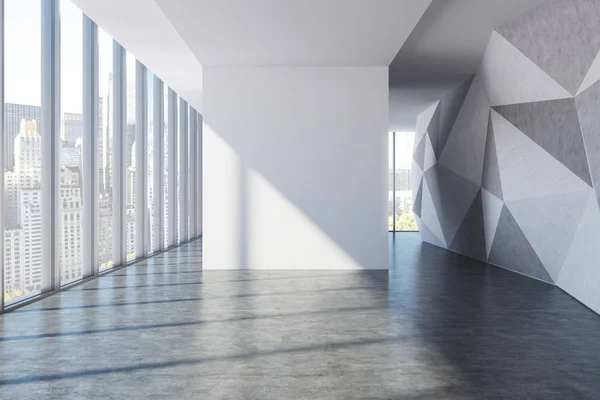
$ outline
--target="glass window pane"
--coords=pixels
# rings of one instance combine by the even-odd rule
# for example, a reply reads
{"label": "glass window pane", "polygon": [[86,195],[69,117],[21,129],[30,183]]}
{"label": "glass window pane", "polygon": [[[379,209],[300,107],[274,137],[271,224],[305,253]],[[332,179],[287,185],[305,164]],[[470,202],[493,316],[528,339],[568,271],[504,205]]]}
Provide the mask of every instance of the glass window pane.
{"label": "glass window pane", "polygon": [[136,60],[130,53],[126,53],[126,79],[127,115],[126,136],[125,140],[126,150],[126,239],[127,262],[135,258],[136,222],[135,197],[136,199],[136,143],[135,139],[136,123]]}
{"label": "glass window pane", "polygon": [[177,211],[176,215],[177,243],[181,243],[182,239],[181,224],[180,226],[181,216],[181,203],[180,199],[181,179],[181,147],[180,143],[181,137],[181,119],[180,114],[181,110],[180,103],[181,99],[177,96],[176,107],[177,129],[175,133],[178,138],[177,142],[176,155],[176,167],[177,171],[176,186],[176,197]]}
{"label": "glass window pane", "polygon": [[153,102],[154,90],[154,76],[149,70],[147,73],[147,104],[148,124],[147,141],[148,145],[147,152],[147,161],[148,165],[147,172],[147,185],[148,189],[147,198],[147,202],[149,223],[149,227],[148,237],[149,241],[148,250],[150,254],[156,250],[156,241],[154,229],[154,225],[155,221],[154,216],[155,214],[153,198],[154,194],[154,164],[153,125],[153,118],[154,106]]}
{"label": "glass window pane", "polygon": [[388,160],[389,165],[388,172],[388,230],[393,232],[394,228],[394,205],[393,201],[394,195],[393,191],[394,191],[393,185],[394,175],[393,157],[394,157],[393,141],[393,137],[394,133],[390,132],[388,136],[388,151],[389,149]]}
{"label": "glass window pane", "polygon": [[417,231],[418,229],[414,215],[412,212],[413,196],[410,178],[411,180],[412,157],[415,133],[413,132],[396,132],[395,145],[395,169],[396,192],[395,195],[396,200],[395,213],[395,227],[397,231]]}
{"label": "glass window pane", "polygon": [[5,143],[4,188],[5,207],[4,212],[5,223],[4,232],[4,278],[5,302],[10,303],[41,292],[42,269],[41,160],[40,114],[41,93],[41,0],[5,0],[5,81],[4,91],[5,101],[4,108],[5,114],[4,139]]}
{"label": "glass window pane", "polygon": [[99,261],[101,270],[108,268],[113,265],[112,254],[112,241],[113,231],[112,222],[113,208],[112,178],[113,122],[113,97],[112,93],[113,77],[113,39],[102,29],[98,27],[99,65],[99,138],[98,142],[99,180]]}
{"label": "glass window pane", "polygon": [[188,239],[193,237],[191,226],[191,208],[195,206],[192,201],[192,162],[193,152],[191,152],[191,142],[192,144],[191,135],[192,123],[191,123],[193,111],[192,108],[188,107],[188,129],[186,134],[187,136],[187,189],[188,192],[187,197],[187,225]]}
{"label": "glass window pane", "polygon": [[61,284],[67,284],[82,278],[82,249],[83,231],[82,172],[83,136],[83,82],[82,13],[68,0],[60,0],[60,12],[61,22],[60,26],[61,82],[60,100],[61,120],[61,144],[60,209],[60,254]]}
{"label": "glass window pane", "polygon": [[164,85],[164,158],[164,185],[163,189],[164,213],[164,240],[165,248],[169,247],[168,236],[168,231],[169,227],[168,220],[170,205],[168,199],[168,192],[169,184],[168,180],[169,166],[168,158],[169,150],[169,138],[168,125],[170,122],[168,116],[168,95],[169,89],[167,85]]}

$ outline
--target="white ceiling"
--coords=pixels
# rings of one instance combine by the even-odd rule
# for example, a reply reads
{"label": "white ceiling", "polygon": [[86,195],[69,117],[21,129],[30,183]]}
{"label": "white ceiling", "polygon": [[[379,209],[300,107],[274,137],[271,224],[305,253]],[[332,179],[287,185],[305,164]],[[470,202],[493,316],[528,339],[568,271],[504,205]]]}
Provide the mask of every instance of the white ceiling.
{"label": "white ceiling", "polygon": [[477,71],[492,31],[503,24],[542,4],[545,0],[434,0],[431,4],[390,66],[390,129],[397,131],[413,131],[417,115],[438,99],[449,89],[465,81],[470,76]]}
{"label": "white ceiling", "polygon": [[154,73],[188,102],[198,110],[202,111],[202,66],[191,51],[163,12],[153,0],[70,0]]}
{"label": "white ceiling", "polygon": [[202,64],[208,66],[388,66],[432,0],[196,0],[155,0]]}
{"label": "white ceiling", "polygon": [[72,0],[79,8],[192,105],[202,111],[202,67],[207,66],[388,66],[432,0],[117,0]]}
{"label": "white ceiling", "polygon": [[256,66],[271,65],[294,66],[353,66],[390,65],[390,129],[398,131],[413,130],[417,115],[451,88],[461,83],[477,70],[492,30],[544,2],[544,0],[422,0],[71,0],[84,12],[193,106],[202,111],[202,66]]}

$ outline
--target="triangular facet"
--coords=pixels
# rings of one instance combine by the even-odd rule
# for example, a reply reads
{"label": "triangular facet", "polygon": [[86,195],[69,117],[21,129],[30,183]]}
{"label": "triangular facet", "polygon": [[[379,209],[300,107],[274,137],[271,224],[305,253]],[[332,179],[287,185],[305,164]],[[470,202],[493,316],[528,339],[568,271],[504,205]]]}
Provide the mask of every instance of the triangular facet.
{"label": "triangular facet", "polygon": [[563,265],[557,282],[558,286],[595,311],[600,314],[600,298],[598,288],[598,282],[600,282],[600,231],[600,211],[594,195],[589,197],[582,217]]}
{"label": "triangular facet", "polygon": [[584,141],[589,165],[596,194],[597,199],[600,205],[600,82],[599,80],[578,96],[575,100],[580,126]]}
{"label": "triangular facet", "polygon": [[490,105],[496,105],[513,104],[526,102],[539,101],[573,97],[570,93],[553,79],[498,33],[494,31],[492,35],[482,62],[478,75],[480,75],[489,97]]}
{"label": "triangular facet", "polygon": [[425,141],[424,164],[424,171],[426,171],[433,167],[437,162],[436,156],[430,140],[429,134],[425,134]]}
{"label": "triangular facet", "polygon": [[423,172],[420,167],[415,163],[417,162],[413,160],[410,175],[410,186],[413,191],[421,185],[423,178]]}
{"label": "triangular facet", "polygon": [[501,199],[503,198],[501,181],[499,168],[492,122],[490,117],[487,136],[482,185],[482,187]]}
{"label": "triangular facet", "polygon": [[423,136],[420,141],[417,145],[416,147],[413,155],[414,159],[419,167],[423,170],[424,170],[425,148],[426,140],[426,136],[428,135],[423,135]]}
{"label": "triangular facet", "polygon": [[416,127],[415,134],[415,146],[420,142],[423,136],[424,136],[430,125],[433,117],[439,105],[439,101],[437,101],[430,106],[420,114],[417,117]]}
{"label": "triangular facet", "polygon": [[485,236],[482,199],[481,190],[476,196],[463,221],[448,249],[482,260],[487,260]]}
{"label": "triangular facet", "polygon": [[600,26],[597,22],[600,18],[600,2],[592,0],[558,1],[554,0],[529,12],[499,28],[499,33],[557,82],[574,95],[577,91],[600,48]]}
{"label": "triangular facet", "polygon": [[422,240],[428,243],[439,247],[446,248],[445,246],[435,234],[428,228],[426,224],[421,221],[417,219]]}
{"label": "triangular facet", "polygon": [[422,201],[422,192],[423,182],[422,180],[415,195],[414,199],[413,208],[413,212],[416,216],[421,217]]}
{"label": "triangular facet", "polygon": [[555,194],[586,190],[590,187],[577,176],[539,146],[500,115],[492,109],[491,115],[502,186],[503,197],[504,201],[509,201]]}
{"label": "triangular facet", "polygon": [[436,209],[445,239],[445,243],[451,243],[474,199],[480,187],[439,164],[432,168],[424,174],[426,183]]}
{"label": "triangular facet", "polygon": [[494,240],[489,257],[490,262],[517,272],[548,282],[554,282],[546,270],[509,211],[504,205],[498,224]]}
{"label": "triangular facet", "polygon": [[586,157],[585,150],[574,99],[563,99],[547,101],[492,107],[503,117],[583,180],[591,186],[591,179]]}
{"label": "triangular facet", "polygon": [[547,196],[536,198],[507,202],[506,205],[534,250],[552,278],[557,279],[586,204],[593,191],[589,189],[584,191]]}
{"label": "triangular facet", "polygon": [[600,80],[600,52],[598,52],[583,81],[577,92],[577,96],[580,94],[587,89],[592,85]]}
{"label": "triangular facet", "polygon": [[451,132],[440,156],[438,162],[459,175],[479,186],[481,183],[489,114],[489,102],[482,86],[480,78],[476,76],[473,82]]}
{"label": "triangular facet", "polygon": [[431,192],[428,185],[426,180],[424,178],[422,200],[421,219],[423,223],[427,225],[433,233],[443,245],[443,247],[446,247],[446,242],[442,228],[440,222],[437,211],[434,205]]}
{"label": "triangular facet", "polygon": [[486,241],[486,254],[489,256],[502,210],[504,203],[494,195],[482,188],[482,198],[484,222]]}
{"label": "triangular facet", "polygon": [[474,76],[465,82],[445,95],[440,102],[440,128],[437,136],[430,135],[435,153],[436,157],[439,158],[446,143],[449,135],[452,129],[472,84]]}

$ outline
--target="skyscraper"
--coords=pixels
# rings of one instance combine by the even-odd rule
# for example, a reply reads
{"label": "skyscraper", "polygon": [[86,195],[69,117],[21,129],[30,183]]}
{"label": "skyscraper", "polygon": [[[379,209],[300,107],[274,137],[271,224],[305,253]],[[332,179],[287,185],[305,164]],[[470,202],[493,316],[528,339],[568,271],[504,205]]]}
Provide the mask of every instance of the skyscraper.
{"label": "skyscraper", "polygon": [[14,142],[17,135],[19,134],[22,120],[26,120],[30,121],[35,120],[39,124],[41,107],[37,106],[9,103],[5,103],[4,107],[5,117],[5,153],[4,170],[12,170],[14,166]]}
{"label": "skyscraper", "polygon": [[99,190],[100,194],[103,194],[105,190],[104,166],[103,162],[104,156],[104,145],[103,141],[104,133],[104,98],[100,97],[98,99],[98,129],[97,133],[98,153],[99,185]]}
{"label": "skyscraper", "polygon": [[41,266],[42,262],[41,251],[42,247],[41,228],[42,219],[41,210],[41,139],[36,120],[28,121],[22,120],[20,126],[20,130],[14,140],[14,155],[15,164],[14,171],[5,171],[6,217],[5,245],[10,248],[4,253],[5,269],[5,281],[9,281],[11,289],[18,295],[27,292],[37,291],[41,289]]}
{"label": "skyscraper", "polygon": [[64,116],[62,123],[62,127],[61,138],[63,142],[68,142],[74,144],[78,138],[83,137],[83,115],[76,113],[66,113],[65,111]]}

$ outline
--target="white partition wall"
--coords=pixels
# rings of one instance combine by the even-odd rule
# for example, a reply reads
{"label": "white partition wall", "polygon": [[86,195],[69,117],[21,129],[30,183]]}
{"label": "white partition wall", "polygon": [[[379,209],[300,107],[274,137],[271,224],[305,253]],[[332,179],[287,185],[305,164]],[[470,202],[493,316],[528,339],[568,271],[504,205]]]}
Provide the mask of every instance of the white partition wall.
{"label": "white partition wall", "polygon": [[248,68],[204,68],[203,197],[205,213],[203,217],[203,268],[211,269],[387,269],[387,198],[386,194],[388,97],[387,67],[353,68],[284,68],[270,67]]}

